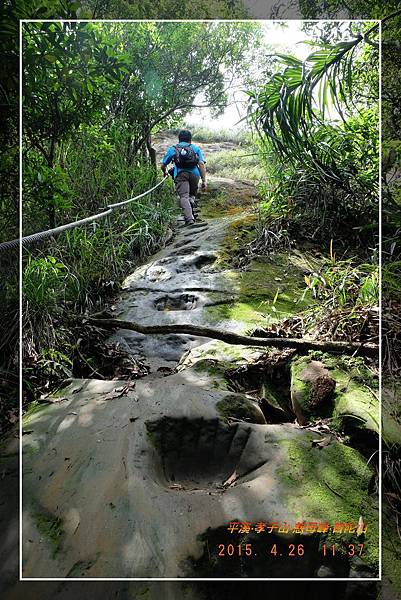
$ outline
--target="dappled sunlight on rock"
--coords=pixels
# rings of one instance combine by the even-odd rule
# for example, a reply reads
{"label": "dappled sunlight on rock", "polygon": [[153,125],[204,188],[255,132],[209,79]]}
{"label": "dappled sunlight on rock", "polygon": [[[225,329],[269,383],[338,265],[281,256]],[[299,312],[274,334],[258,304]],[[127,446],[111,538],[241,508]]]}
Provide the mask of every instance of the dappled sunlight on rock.
{"label": "dappled sunlight on rock", "polygon": [[[334,438],[325,446],[323,432],[298,427],[290,407],[288,354],[283,353],[283,372],[267,367],[270,356],[264,348],[232,345],[189,334],[147,335],[119,329],[110,338],[149,367],[147,375],[134,381],[73,380],[60,392],[65,399],[42,408],[25,419],[30,433],[24,437],[24,503],[27,541],[24,546],[25,576],[129,577],[236,576],[274,576],[274,561],[224,565],[217,556],[218,544],[231,540],[227,526],[231,520],[289,522],[298,519],[358,519],[361,505],[375,532],[377,514],[367,486],[371,473],[356,450],[344,447]],[[243,181],[241,187],[245,204],[245,212],[211,217],[199,228],[182,228],[172,242],[127,278],[115,308],[118,317],[129,322],[154,325],[177,324],[211,325],[225,331],[247,331],[276,313],[294,314],[301,308],[293,300],[307,257],[276,255],[274,265],[255,261],[247,272],[234,269],[227,260],[228,252],[236,252],[230,240],[238,233],[238,223],[252,224],[249,201],[254,189]],[[311,536],[303,543],[315,553],[294,570],[286,560],[278,572],[285,576],[314,577],[321,565],[317,557],[318,537]],[[269,421],[275,405],[270,397],[270,413],[262,408],[268,392],[289,405],[274,409],[286,418]],[[356,482],[351,504],[341,497],[351,481]],[[213,183],[217,191],[233,184],[217,177]],[[373,536],[370,564],[375,565],[376,540]],[[250,364],[267,372],[253,374]],[[45,532],[43,542],[39,542],[40,528]],[[249,533],[253,543],[260,539]]]}

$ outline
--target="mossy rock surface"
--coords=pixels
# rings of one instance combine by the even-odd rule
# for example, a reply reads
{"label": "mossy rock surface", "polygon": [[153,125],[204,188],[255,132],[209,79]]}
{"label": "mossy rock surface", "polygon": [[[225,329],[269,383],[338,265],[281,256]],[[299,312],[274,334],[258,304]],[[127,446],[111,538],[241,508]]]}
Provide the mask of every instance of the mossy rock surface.
{"label": "mossy rock surface", "polygon": [[361,515],[367,529],[363,540],[354,534],[329,532],[326,537],[327,544],[336,544],[336,548],[343,544],[365,542],[363,559],[373,570],[377,571],[379,562],[379,516],[377,502],[369,494],[369,487],[373,473],[366,460],[357,450],[336,441],[322,448],[314,447],[312,443],[314,436],[312,431],[306,439],[281,440],[281,445],[286,448],[287,462],[277,470],[276,474],[287,488],[282,499],[290,512],[296,514],[302,522],[310,514],[311,520],[318,519],[328,522],[333,526],[337,523],[358,523]]}
{"label": "mossy rock surface", "polygon": [[240,394],[229,394],[216,404],[216,408],[221,415],[226,418],[234,418],[254,423],[265,424],[265,420],[262,412],[257,403]]}
{"label": "mossy rock surface", "polygon": [[[205,309],[205,316],[208,322],[216,324],[222,321],[235,322],[243,325],[243,331],[259,326],[267,326],[284,318],[298,314],[314,304],[314,300],[309,291],[304,295],[305,286],[304,281],[304,271],[310,269],[313,264],[313,257],[299,253],[292,254],[278,253],[273,259],[263,260],[253,260],[245,271],[224,271],[224,277],[232,279],[233,285],[238,291],[238,297],[233,301],[216,306],[212,306]],[[236,254],[236,240],[226,240],[227,250],[221,254],[220,263],[224,263]]]}
{"label": "mossy rock surface", "polygon": [[298,420],[301,425],[305,425],[314,415],[327,416],[332,406],[332,400],[337,382],[330,375],[328,370],[322,362],[311,359],[308,357],[299,357],[293,361],[291,368],[291,394],[292,406]]}
{"label": "mossy rock surface", "polygon": [[[359,430],[365,430],[377,435],[380,429],[379,422],[378,381],[377,377],[365,364],[362,358],[340,357],[315,352],[311,352],[308,356],[298,357],[292,362],[291,371],[291,393],[294,411],[300,423],[305,424],[318,416],[332,417],[334,424],[348,433],[353,433]],[[328,397],[320,406],[313,402],[313,387],[304,374],[315,365],[320,365],[321,373],[335,381],[335,388],[332,398]]]}
{"label": "mossy rock surface", "polygon": [[34,521],[39,532],[47,541],[50,545],[52,550],[52,559],[56,558],[60,550],[64,534],[62,526],[62,521],[60,518],[50,515],[37,512],[33,516]]}
{"label": "mossy rock surface", "polygon": [[258,360],[263,353],[266,352],[266,348],[259,348],[254,346],[232,345],[219,341],[212,341],[192,349],[190,353],[182,359],[179,365],[179,370],[192,367],[199,372],[206,372],[215,377],[223,374],[226,369],[246,364]]}
{"label": "mossy rock surface", "polygon": [[47,408],[49,404],[43,403],[45,402],[41,403],[37,401],[32,401],[29,405],[22,418],[22,422],[23,426],[25,426],[29,424],[31,418],[37,413]]}

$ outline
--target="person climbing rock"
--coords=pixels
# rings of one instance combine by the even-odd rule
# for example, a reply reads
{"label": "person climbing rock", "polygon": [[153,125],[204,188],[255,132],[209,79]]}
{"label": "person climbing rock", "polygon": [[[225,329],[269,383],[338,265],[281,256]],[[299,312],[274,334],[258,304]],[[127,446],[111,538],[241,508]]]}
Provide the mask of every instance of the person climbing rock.
{"label": "person climbing rock", "polygon": [[186,130],[180,130],[178,138],[178,144],[170,147],[166,152],[161,164],[161,168],[165,177],[168,176],[167,165],[174,161],[174,168],[172,174],[174,180],[177,193],[180,199],[180,205],[184,214],[185,223],[188,225],[194,224],[195,219],[194,209],[196,205],[196,196],[198,189],[200,177],[202,180],[202,189],[206,191],[206,173],[205,160],[202,151],[199,147],[192,143],[192,135],[190,131]]}

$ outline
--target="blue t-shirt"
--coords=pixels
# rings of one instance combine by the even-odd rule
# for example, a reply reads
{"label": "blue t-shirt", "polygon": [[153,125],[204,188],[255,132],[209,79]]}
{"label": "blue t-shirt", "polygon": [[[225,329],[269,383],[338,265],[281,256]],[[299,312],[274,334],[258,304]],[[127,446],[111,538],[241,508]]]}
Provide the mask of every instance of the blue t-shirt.
{"label": "blue t-shirt", "polygon": [[[201,176],[200,171],[197,166],[193,167],[188,167],[184,168],[174,165],[174,178],[176,178],[179,172],[184,171],[195,173],[197,176]],[[166,166],[173,160],[175,153],[175,146],[171,146],[167,151],[161,163]],[[205,162],[203,154],[199,147],[192,143],[190,144],[195,151],[198,156],[200,161]],[[188,142],[180,142],[176,145],[183,146],[189,145]]]}

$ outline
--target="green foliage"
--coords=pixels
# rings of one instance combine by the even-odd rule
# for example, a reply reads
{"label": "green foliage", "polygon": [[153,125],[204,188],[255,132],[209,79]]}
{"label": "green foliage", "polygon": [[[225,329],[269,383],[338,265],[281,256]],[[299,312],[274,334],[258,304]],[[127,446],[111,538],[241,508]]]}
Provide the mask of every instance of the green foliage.
{"label": "green foliage", "polygon": [[36,311],[49,310],[53,309],[57,304],[61,300],[65,298],[65,293],[70,275],[65,265],[52,256],[34,259],[30,257],[24,270],[22,290],[25,301]]}
{"label": "green foliage", "polygon": [[[156,179],[150,134],[173,123],[190,111],[200,89],[204,92],[205,102],[222,108],[226,101],[227,79],[246,70],[245,51],[258,39],[258,26],[251,23],[232,24],[147,22],[139,23],[60,23],[36,22],[23,25],[24,97],[23,101],[24,201],[24,235],[90,215],[108,204],[134,197],[154,185]],[[48,330],[53,329],[48,319],[56,319],[71,307],[81,311],[91,309],[101,297],[115,291],[127,270],[158,248],[165,237],[175,212],[172,190],[167,185],[157,193],[134,202],[115,213],[107,220],[64,233],[57,241],[43,242],[41,248],[28,255],[24,268],[23,289],[32,346],[39,352],[42,344],[50,348],[56,334],[48,338],[42,334],[44,319]],[[68,10],[79,10],[79,6],[68,5]]]}
{"label": "green foliage", "polygon": [[[297,162],[301,158],[314,166],[317,178],[332,180],[342,187],[346,187],[349,175],[338,163],[338,159],[341,155],[341,140],[333,145],[336,136],[342,137],[352,133],[352,128],[346,120],[344,110],[348,109],[349,116],[351,108],[351,95],[356,83],[353,67],[358,58],[356,53],[363,38],[360,34],[356,39],[340,42],[334,45],[322,44],[319,50],[311,53],[304,62],[292,56],[284,55],[276,55],[284,65],[284,70],[274,73],[269,82],[259,90],[249,92],[250,100],[250,116],[263,140],[266,135],[276,152],[291,162]],[[340,116],[343,122],[342,126],[336,125],[329,116],[334,108]],[[376,89],[369,104],[373,106],[377,105],[378,90]]]}
{"label": "green foliage", "polygon": [[253,146],[244,146],[236,150],[224,150],[220,152],[214,152],[209,154],[207,164],[208,173],[213,174],[218,174],[218,176],[243,180],[259,181],[263,177],[264,173],[263,169],[260,163],[260,159]]}
{"label": "green foliage", "polygon": [[379,302],[379,270],[377,266],[370,264],[360,264],[356,265],[352,259],[344,260],[336,260],[335,255],[331,252],[331,257],[322,265],[318,272],[314,272],[304,276],[307,289],[312,291],[314,297],[318,299],[328,308],[363,306],[377,307]]}
{"label": "green foliage", "polygon": [[37,365],[45,377],[52,379],[58,379],[58,380],[72,377],[71,366],[72,368],[72,362],[67,355],[53,348],[45,348],[40,350],[39,358]]}
{"label": "green foliage", "polygon": [[117,53],[115,49],[117,42],[112,33],[107,38],[95,24],[53,23],[30,23],[23,26],[24,82],[23,91],[24,131],[31,144],[43,154],[49,166],[53,166],[57,144],[82,123],[89,123],[95,120],[98,112],[104,105],[104,96],[110,86],[121,81],[123,77],[123,70],[126,66],[126,57],[124,52]]}
{"label": "green foliage", "polygon": [[[269,218],[282,214],[291,218],[304,233],[313,232],[314,238],[358,233],[360,238],[372,242],[378,228],[378,190],[379,170],[378,65],[376,48],[363,43],[361,32],[356,38],[332,44],[314,41],[309,43],[319,46],[319,50],[312,52],[303,63],[295,57],[278,55],[277,70],[261,88],[250,91],[249,117],[259,135],[261,152],[265,159],[266,177],[261,186],[263,196],[262,215]],[[375,29],[364,25],[364,34],[374,35]]]}
{"label": "green foliage", "polygon": [[247,12],[239,0],[199,0],[193,4],[184,3],[179,0],[143,0],[139,2],[133,0],[19,0],[20,8],[19,12],[22,18],[66,18],[99,19],[103,18],[112,19],[176,19],[239,18],[247,16]]}
{"label": "green foliage", "polygon": [[[23,31],[24,98],[23,102],[25,163],[24,171],[26,199],[24,206],[29,227],[38,211],[47,216],[47,222],[41,225],[53,227],[69,214],[68,196],[74,193],[77,172],[89,183],[84,205],[92,208],[100,187],[109,199],[117,192],[124,196],[132,186],[132,167],[148,157],[152,132],[167,126],[190,111],[200,88],[207,104],[224,108],[230,76],[243,74],[247,69],[246,49],[257,43],[259,28],[251,23],[224,24],[198,23],[37,23],[24,24]],[[70,190],[62,180],[64,170],[70,175]],[[87,146],[88,155],[84,156],[83,148]],[[79,165],[83,161],[86,171]],[[118,146],[119,154],[113,151]],[[116,164],[110,161],[112,155]]]}
{"label": "green foliage", "polygon": [[394,298],[399,301],[401,298],[401,260],[396,260],[394,261],[389,261],[384,264],[382,270],[382,279],[383,293],[388,297]]}
{"label": "green foliage", "polygon": [[212,143],[219,142],[226,142],[243,145],[249,143],[250,139],[249,132],[245,129],[224,129],[224,128],[216,130],[206,127],[198,125],[188,125],[187,123],[183,123],[181,127],[174,128],[169,131],[173,134],[177,134],[181,128],[190,129],[192,133],[193,140],[196,142]]}
{"label": "green foliage", "polygon": [[34,521],[39,532],[47,541],[50,545],[52,550],[52,558],[55,559],[59,553],[63,539],[64,533],[62,526],[63,526],[62,519],[47,515],[46,514],[36,513],[34,516]]}

